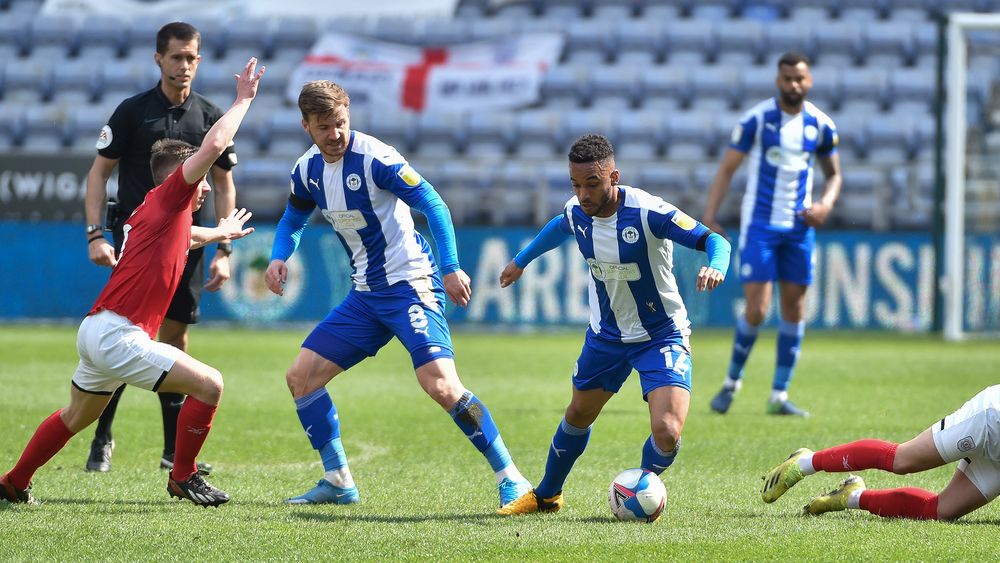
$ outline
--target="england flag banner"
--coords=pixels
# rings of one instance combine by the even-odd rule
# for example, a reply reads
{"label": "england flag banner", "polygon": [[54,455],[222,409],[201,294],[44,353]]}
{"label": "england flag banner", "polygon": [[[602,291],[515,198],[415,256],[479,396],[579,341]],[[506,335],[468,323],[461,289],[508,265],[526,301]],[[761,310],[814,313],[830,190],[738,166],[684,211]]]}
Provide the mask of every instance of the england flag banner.
{"label": "england flag banner", "polygon": [[398,108],[414,111],[459,111],[473,108],[514,107],[532,103],[537,100],[543,73],[558,61],[563,45],[563,36],[552,33],[531,34],[440,48],[426,48],[383,42],[341,33],[326,33],[316,42],[304,61],[297,67],[288,84],[287,95],[292,102],[296,102],[302,85],[308,81],[326,79],[342,85],[351,97],[352,103]]}

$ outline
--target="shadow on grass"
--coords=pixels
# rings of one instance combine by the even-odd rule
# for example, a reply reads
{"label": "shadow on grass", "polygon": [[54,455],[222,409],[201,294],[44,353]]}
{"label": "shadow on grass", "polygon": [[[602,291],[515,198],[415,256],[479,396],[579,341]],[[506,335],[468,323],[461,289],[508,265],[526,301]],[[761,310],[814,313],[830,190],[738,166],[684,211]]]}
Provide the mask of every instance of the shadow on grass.
{"label": "shadow on grass", "polygon": [[436,514],[413,516],[369,515],[339,514],[327,514],[297,511],[290,516],[304,520],[318,522],[346,522],[344,521],[363,523],[407,523],[461,521],[467,522],[473,520],[483,521],[499,519],[495,514]]}
{"label": "shadow on grass", "polygon": [[[110,508],[126,506],[134,507],[160,508],[170,505],[176,505],[181,506],[185,505],[200,506],[185,500],[171,498],[151,499],[108,500],[97,498],[39,498],[40,504],[89,506],[94,505],[104,505]],[[237,498],[230,502],[235,506],[253,506],[274,509],[285,505],[282,501],[242,501]]]}

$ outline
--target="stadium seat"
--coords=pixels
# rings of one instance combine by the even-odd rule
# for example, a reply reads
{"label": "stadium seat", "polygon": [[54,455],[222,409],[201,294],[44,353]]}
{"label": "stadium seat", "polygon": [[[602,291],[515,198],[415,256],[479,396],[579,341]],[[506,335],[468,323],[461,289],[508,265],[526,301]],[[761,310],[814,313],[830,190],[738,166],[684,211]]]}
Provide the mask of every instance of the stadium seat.
{"label": "stadium seat", "polygon": [[21,99],[28,99],[27,93],[33,93],[36,100],[45,100],[51,96],[53,66],[61,63],[60,60],[29,58],[31,59],[22,59],[16,64],[6,64],[3,82],[5,97],[11,96],[13,91],[18,90],[24,91],[26,95]]}
{"label": "stadium seat", "polygon": [[19,54],[27,53],[30,47],[30,28],[32,17],[25,14],[17,14],[11,13],[0,17],[0,45],[9,45],[15,47]]}
{"label": "stadium seat", "polygon": [[732,10],[729,6],[720,4],[707,3],[698,2],[693,5],[690,11],[690,17],[695,20],[700,20],[704,21],[717,22],[728,20],[732,14]]}
{"label": "stadium seat", "polygon": [[829,11],[825,6],[805,5],[795,5],[789,10],[788,19],[794,22],[798,25],[815,25],[816,22],[822,22],[827,20],[831,17]]}
{"label": "stadium seat", "polygon": [[813,58],[815,51],[815,43],[812,32],[813,25],[808,25],[800,21],[777,21],[764,26],[765,46],[762,56],[763,65],[775,68],[779,57],[786,52],[793,51],[802,53]]}
{"label": "stadium seat", "polygon": [[883,68],[864,67],[848,69],[841,73],[841,80],[842,94],[847,101],[868,100],[882,106],[888,105],[886,98],[888,81],[887,72]]}
{"label": "stadium seat", "polygon": [[666,116],[666,124],[668,144],[668,156],[673,159],[681,159],[702,160],[716,148],[711,146],[715,141],[714,127],[712,115],[692,112],[685,112]]}
{"label": "stadium seat", "polygon": [[622,3],[618,0],[605,0],[605,2],[595,2],[592,12],[593,19],[606,22],[613,22],[631,19],[634,12],[633,6],[639,3],[632,3],[632,5]]}
{"label": "stadium seat", "polygon": [[533,6],[525,2],[506,2],[498,5],[495,10],[495,17],[507,19],[513,21],[520,21],[535,18],[537,14]]}
{"label": "stadium seat", "polygon": [[[815,51],[814,55],[818,62],[831,65],[833,60],[840,60],[856,62],[861,58],[862,39],[861,26],[857,21],[828,21],[814,28],[815,45]],[[840,55],[840,58],[835,58],[835,55]]]}
{"label": "stadium seat", "polygon": [[[864,57],[867,64],[874,66],[884,66],[879,63],[897,61],[893,66],[910,63],[916,55],[916,46],[912,27],[905,22],[891,21],[876,21],[868,23],[863,29],[864,39]],[[894,59],[876,59],[881,55],[889,55]]]}
{"label": "stadium seat", "polygon": [[465,155],[472,157],[490,156],[500,157],[509,151],[514,141],[515,124],[513,115],[506,111],[474,111],[468,113],[465,124],[466,134],[466,140]]}
{"label": "stadium seat", "polygon": [[131,24],[126,18],[108,14],[92,14],[84,18],[78,30],[79,46],[82,58],[84,52],[89,51],[93,54],[102,49],[108,51],[113,52],[115,57],[123,55],[128,47],[128,33],[122,33],[122,29],[127,29]]}
{"label": "stadium seat", "polygon": [[45,46],[56,47],[53,52],[61,52],[64,57],[76,54],[79,44],[79,36],[75,20],[71,16],[49,15],[40,15],[31,21],[29,33],[32,50]]}
{"label": "stadium seat", "polygon": [[247,48],[258,49],[262,57],[267,57],[274,48],[273,41],[273,20],[264,17],[239,14],[230,19],[225,27],[224,41],[226,50]]}
{"label": "stadium seat", "polygon": [[649,54],[653,60],[658,61],[662,60],[664,49],[664,39],[663,24],[659,21],[646,18],[642,19],[627,19],[614,22],[617,28],[615,32],[617,45],[619,50],[618,57],[622,57],[624,53],[637,52],[644,52]]}
{"label": "stadium seat", "polygon": [[19,104],[14,104],[4,101],[0,103],[0,138],[5,139],[6,146],[15,146],[23,141],[25,125],[24,118],[24,108]]}
{"label": "stadium seat", "polygon": [[643,111],[625,112],[615,117],[614,124],[615,130],[612,137],[617,152],[622,154],[624,158],[634,160],[659,158],[665,150],[666,130],[662,113],[651,110]]}
{"label": "stadium seat", "polygon": [[714,60],[717,54],[717,43],[716,26],[712,22],[696,20],[680,21],[667,21],[664,31],[667,57],[668,62],[675,63],[685,61],[692,63]]}
{"label": "stadium seat", "polygon": [[72,59],[59,64],[57,71],[53,72],[52,85],[53,92],[52,99],[58,102],[90,103],[96,100],[103,82],[103,73],[105,65],[91,59]]}
{"label": "stadium seat", "polygon": [[738,54],[748,56],[754,64],[758,62],[763,58],[766,45],[764,31],[765,25],[753,20],[735,20],[726,22],[718,28],[719,60],[725,60],[727,54]]}
{"label": "stadium seat", "polygon": [[65,107],[53,104],[45,104],[27,108],[25,113],[24,130],[27,142],[22,147],[26,149],[45,149],[49,151],[66,146],[70,141],[68,134],[70,127],[70,113]]}
{"label": "stadium seat", "polygon": [[740,90],[739,72],[734,68],[717,65],[702,68],[690,75],[690,82],[692,90],[692,99],[695,103],[694,107],[708,109],[710,106],[704,102],[714,100],[719,103],[712,105],[713,109],[724,110],[733,107],[742,101],[742,94]]}
{"label": "stadium seat", "polygon": [[587,69],[583,67],[564,65],[556,65],[546,71],[542,78],[541,89],[541,94],[543,98],[557,97],[566,100],[574,100],[575,104],[580,104],[581,100],[590,96],[589,73]]}
{"label": "stadium seat", "polygon": [[922,107],[925,112],[930,109],[936,94],[936,71],[932,68],[915,67],[917,68],[894,68],[889,75],[889,99],[894,109],[909,102],[915,102],[911,107]]}
{"label": "stadium seat", "polygon": [[403,154],[408,154],[417,141],[417,117],[410,112],[398,111],[379,111],[371,112],[370,119],[370,133],[386,143],[394,147]]}
{"label": "stadium seat", "polygon": [[841,194],[831,216],[835,223],[851,229],[870,229],[876,227],[887,228],[887,214],[883,212],[881,201],[886,195],[890,188],[884,173],[881,168],[853,166],[842,171],[843,177],[843,184]]}
{"label": "stadium seat", "polygon": [[148,61],[153,56],[156,46],[156,34],[162,26],[176,20],[168,15],[135,15],[130,18],[128,26],[118,31],[125,37],[124,42],[127,48],[127,53],[130,57],[140,55]]}
{"label": "stadium seat", "polygon": [[640,74],[641,97],[647,101],[651,98],[674,98],[683,106],[690,102],[691,94],[691,86],[689,80],[689,68],[682,65],[670,65],[659,68],[656,72],[646,72]]}
{"label": "stadium seat", "polygon": [[591,90],[592,104],[597,107],[610,109],[612,108],[625,109],[637,103],[639,94],[638,89],[640,68],[625,64],[605,65],[591,74]]}
{"label": "stadium seat", "polygon": [[684,195],[690,187],[693,181],[690,168],[687,164],[667,163],[648,163],[630,172],[634,178],[631,185],[657,195],[677,207],[684,207]]}

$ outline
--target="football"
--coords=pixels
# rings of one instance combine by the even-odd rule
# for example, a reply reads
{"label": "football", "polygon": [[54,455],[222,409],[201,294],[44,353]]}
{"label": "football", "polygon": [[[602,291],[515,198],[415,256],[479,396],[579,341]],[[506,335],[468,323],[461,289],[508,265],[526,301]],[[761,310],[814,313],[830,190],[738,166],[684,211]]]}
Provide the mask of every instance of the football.
{"label": "football", "polygon": [[648,470],[637,468],[624,470],[616,476],[609,487],[608,500],[612,513],[620,520],[653,522],[659,517],[665,507],[666,499],[666,490],[659,476]]}

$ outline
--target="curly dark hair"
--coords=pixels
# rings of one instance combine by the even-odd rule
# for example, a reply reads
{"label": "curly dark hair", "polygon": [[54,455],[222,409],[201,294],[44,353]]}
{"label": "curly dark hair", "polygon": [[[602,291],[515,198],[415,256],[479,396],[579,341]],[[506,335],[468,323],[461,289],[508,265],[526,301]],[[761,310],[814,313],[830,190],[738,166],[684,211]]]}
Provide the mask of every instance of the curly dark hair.
{"label": "curly dark hair", "polygon": [[597,134],[588,134],[580,137],[572,144],[568,156],[570,162],[577,163],[582,163],[599,162],[614,158],[614,149],[607,137]]}

